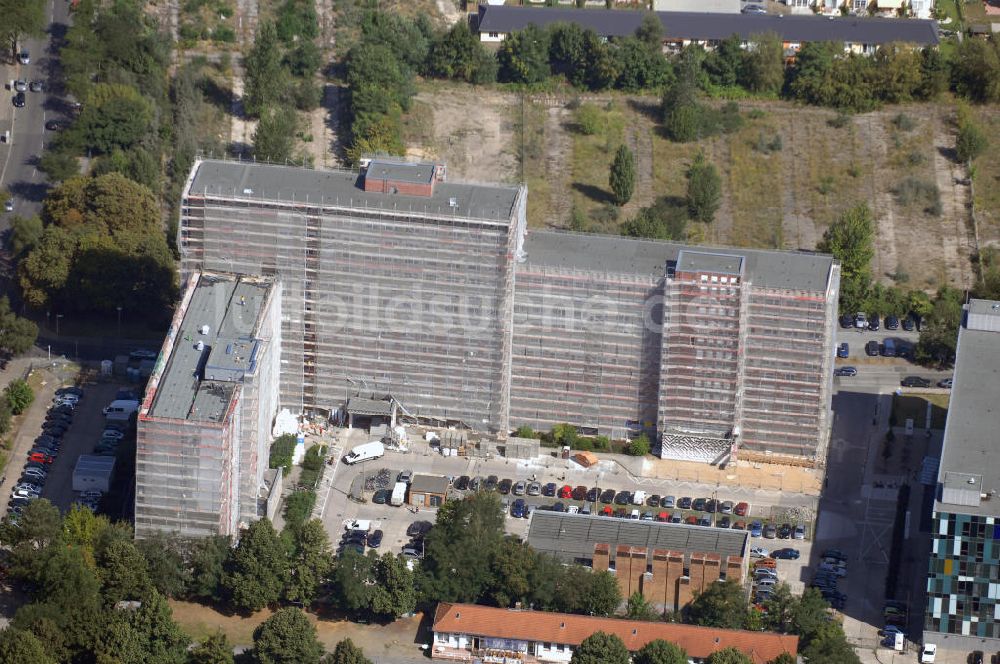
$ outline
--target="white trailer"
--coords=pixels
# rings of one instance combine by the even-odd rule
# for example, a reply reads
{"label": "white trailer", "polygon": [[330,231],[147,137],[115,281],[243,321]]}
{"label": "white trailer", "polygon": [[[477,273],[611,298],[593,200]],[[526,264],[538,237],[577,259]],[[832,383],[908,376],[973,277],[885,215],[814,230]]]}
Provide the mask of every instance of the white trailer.
{"label": "white trailer", "polygon": [[634,505],[644,505],[646,498],[646,492],[641,490],[637,490],[632,496],[631,503]]}
{"label": "white trailer", "polygon": [[385,449],[383,443],[379,441],[375,441],[354,447],[349,453],[344,456],[343,461],[348,464],[352,464],[368,460],[380,458],[384,455]]}
{"label": "white trailer", "polygon": [[108,493],[115,466],[115,456],[79,455],[72,477],[72,489],[78,492],[90,490],[97,490],[103,493]]}
{"label": "white trailer", "polygon": [[404,503],[406,494],[407,486],[406,482],[397,482],[394,487],[390,499],[390,504],[393,506],[400,506]]}

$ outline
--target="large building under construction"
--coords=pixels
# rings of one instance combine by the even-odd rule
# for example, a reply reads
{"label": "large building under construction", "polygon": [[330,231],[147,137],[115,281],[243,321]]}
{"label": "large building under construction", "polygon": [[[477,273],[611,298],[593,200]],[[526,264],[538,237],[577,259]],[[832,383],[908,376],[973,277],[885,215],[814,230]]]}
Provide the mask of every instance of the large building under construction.
{"label": "large building under construction", "polygon": [[282,285],[281,403],[294,410],[338,413],[354,394],[391,394],[405,415],[502,434],[523,424],[542,430],[566,421],[586,432],[622,437],[644,432],[658,435],[663,457],[721,462],[740,457],[811,464],[822,451],[828,431],[839,266],[830,257],[808,253],[702,248],[617,237],[526,230],[526,188],[449,182],[443,165],[375,161],[355,171],[325,171],[224,161],[198,161],[185,187],[179,236],[183,272],[214,270],[278,277]]}
{"label": "large building under construction", "polygon": [[188,275],[188,284],[148,384],[138,416],[137,429],[135,532],[139,538],[156,531],[169,531],[191,536],[237,533],[240,526],[256,520],[263,514],[260,504],[271,439],[271,425],[278,403],[279,352],[281,347],[281,288],[271,279],[196,272]]}

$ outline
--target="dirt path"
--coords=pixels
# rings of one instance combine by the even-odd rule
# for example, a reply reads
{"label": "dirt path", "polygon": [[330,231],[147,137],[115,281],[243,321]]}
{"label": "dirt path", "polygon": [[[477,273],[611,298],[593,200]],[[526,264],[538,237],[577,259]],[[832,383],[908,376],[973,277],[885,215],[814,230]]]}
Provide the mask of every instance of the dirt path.
{"label": "dirt path", "polygon": [[454,24],[464,19],[465,15],[463,12],[458,9],[454,0],[436,0],[436,5],[439,11],[449,26]]}
{"label": "dirt path", "polygon": [[955,138],[948,123],[949,119],[945,113],[935,118],[933,138],[936,181],[941,195],[942,211],[942,252],[949,281],[953,283],[972,284],[975,278],[970,259],[976,248],[970,217],[970,187],[963,184],[966,170],[952,159]]}
{"label": "dirt path", "polygon": [[[636,173],[635,194],[623,211],[623,216],[627,218],[633,215],[641,208],[652,204],[656,197],[656,193],[653,189],[653,146],[649,128],[643,124],[630,121],[626,129],[626,143],[636,159]],[[629,113],[625,116],[628,120],[633,117],[635,113]]]}
{"label": "dirt path", "polygon": [[[894,273],[898,264],[896,212],[892,194],[888,188],[880,188],[876,186],[877,175],[869,182],[870,190],[859,192],[859,198],[868,200],[872,208],[876,221],[876,252],[872,262],[872,271],[877,279],[888,273]],[[879,113],[872,113],[860,117],[855,120],[864,137],[864,143],[872,147],[876,154],[877,162],[883,163],[888,159],[887,146],[890,140],[885,125],[884,117]]]}
{"label": "dirt path", "polygon": [[570,170],[568,166],[572,163],[573,144],[570,135],[565,126],[571,119],[570,112],[563,106],[553,106],[546,109],[544,132],[546,146],[545,155],[545,171],[548,175],[550,203],[549,208],[550,213],[544,221],[544,225],[550,227],[566,227],[573,205],[573,200],[570,188]]}
{"label": "dirt path", "polygon": [[[252,149],[253,135],[256,128],[256,122],[245,118],[242,99],[244,90],[243,83],[244,70],[241,56],[233,61],[232,98],[231,115],[232,119],[230,137],[231,151],[238,154],[248,153]],[[238,38],[241,53],[245,53],[253,42],[256,30],[258,7],[257,0],[237,0],[236,22],[239,27]]]}

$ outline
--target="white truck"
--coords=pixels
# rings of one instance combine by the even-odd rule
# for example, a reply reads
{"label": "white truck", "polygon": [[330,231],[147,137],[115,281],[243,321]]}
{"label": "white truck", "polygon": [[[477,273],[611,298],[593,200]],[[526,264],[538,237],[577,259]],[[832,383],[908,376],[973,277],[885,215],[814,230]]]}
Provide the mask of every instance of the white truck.
{"label": "white truck", "polygon": [[631,503],[634,505],[638,505],[640,506],[644,504],[646,500],[646,491],[639,490],[634,492],[631,499]]}
{"label": "white truck", "polygon": [[379,441],[375,441],[354,447],[349,453],[344,456],[343,461],[348,464],[352,464],[364,461],[380,458],[384,455],[385,449],[383,443]]}
{"label": "white truck", "polygon": [[396,482],[390,498],[390,505],[395,506],[400,506],[404,504],[407,487],[408,486],[406,482]]}

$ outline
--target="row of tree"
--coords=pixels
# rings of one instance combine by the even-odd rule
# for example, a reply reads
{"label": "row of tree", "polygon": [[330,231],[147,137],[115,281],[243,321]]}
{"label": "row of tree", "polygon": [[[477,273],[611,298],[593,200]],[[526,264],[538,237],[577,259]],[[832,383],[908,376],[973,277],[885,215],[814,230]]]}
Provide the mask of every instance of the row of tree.
{"label": "row of tree", "polygon": [[[234,550],[226,537],[182,542],[159,537],[134,541],[130,527],[77,507],[63,517],[46,499],[31,502],[16,523],[7,518],[0,527],[0,541],[9,551],[6,563],[9,575],[29,592],[30,602],[18,608],[9,628],[0,632],[0,662],[131,662],[147,664],[230,664],[234,662],[233,647],[221,632],[194,646],[172,617],[166,597],[203,596],[225,588],[234,602],[245,602],[243,608],[260,608],[257,602],[277,574],[286,576],[288,596],[309,602],[301,592],[312,585],[299,541],[316,535],[309,523],[299,532],[284,533],[280,539],[267,520],[254,524]],[[301,610],[289,607],[278,610],[254,632],[254,647],[246,661],[262,664],[293,662],[315,664],[371,664],[350,641],[341,642],[329,656],[318,641],[313,623]],[[330,558],[319,541],[314,551]],[[285,563],[277,559],[291,550],[291,556]],[[251,584],[250,575],[261,575]]]}
{"label": "row of tree", "polygon": [[[659,639],[650,641],[634,654],[630,654],[623,640],[616,635],[598,631],[587,637],[573,653],[570,664],[686,664],[690,661],[685,650],[676,644]],[[736,647],[727,647],[714,652],[705,660],[707,664],[753,664],[754,660]],[[767,664],[794,664],[796,660],[792,654],[782,653]]]}
{"label": "row of tree", "polygon": [[298,120],[295,110],[312,111],[321,102],[322,90],[315,81],[315,76],[322,64],[322,55],[316,41],[320,33],[314,0],[286,0],[279,8],[276,22],[265,21],[259,27],[252,47],[245,60],[243,110],[250,117],[260,119],[254,137],[254,151],[256,158],[274,162],[283,162],[293,157]]}

